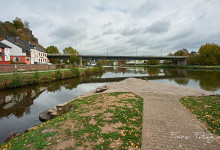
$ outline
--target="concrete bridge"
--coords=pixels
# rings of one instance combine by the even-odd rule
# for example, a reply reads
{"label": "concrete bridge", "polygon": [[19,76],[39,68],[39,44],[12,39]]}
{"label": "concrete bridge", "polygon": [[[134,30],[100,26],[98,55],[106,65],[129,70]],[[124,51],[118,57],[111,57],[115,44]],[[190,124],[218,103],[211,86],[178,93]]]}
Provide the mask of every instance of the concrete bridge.
{"label": "concrete bridge", "polygon": [[[110,60],[176,60],[178,65],[186,65],[186,59],[188,59],[188,56],[112,56],[96,55],[84,55],[78,54],[80,55],[76,55],[80,58],[80,66],[82,66],[82,60],[85,59],[94,59],[99,60],[103,59]],[[49,58],[47,59],[69,59],[71,55],[67,54],[52,54],[48,53],[47,57]]]}

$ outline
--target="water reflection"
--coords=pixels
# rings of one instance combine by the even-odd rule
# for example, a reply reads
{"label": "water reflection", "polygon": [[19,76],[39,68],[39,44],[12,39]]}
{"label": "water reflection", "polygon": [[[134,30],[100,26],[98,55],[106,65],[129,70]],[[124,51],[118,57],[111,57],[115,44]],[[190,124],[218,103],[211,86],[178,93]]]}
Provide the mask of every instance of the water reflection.
{"label": "water reflection", "polygon": [[13,91],[13,92],[10,90],[3,93],[2,91],[0,94],[0,118],[9,116],[10,115],[14,115],[18,118],[22,117],[24,113],[26,114],[30,114],[30,107],[33,103],[33,101],[47,88],[43,87],[35,87],[32,89],[26,89],[26,88]]}
{"label": "water reflection", "polygon": [[[117,78],[134,77],[138,77],[136,78],[146,77],[149,79],[160,80],[162,83],[161,79],[167,79],[165,83],[173,83],[173,82],[178,85],[181,85],[198,89],[201,89],[213,92],[220,93],[220,71],[200,70],[195,70],[177,69],[159,68],[139,67],[110,67],[112,68],[107,68],[107,73],[102,76],[102,78],[105,78],[110,80],[110,78]],[[196,84],[194,85],[191,84]]]}
{"label": "water reflection", "polygon": [[213,92],[218,90],[220,87],[220,72],[214,71],[189,71],[187,74],[189,78],[196,80],[194,81],[199,81],[199,84],[202,89],[209,91],[213,91]]}

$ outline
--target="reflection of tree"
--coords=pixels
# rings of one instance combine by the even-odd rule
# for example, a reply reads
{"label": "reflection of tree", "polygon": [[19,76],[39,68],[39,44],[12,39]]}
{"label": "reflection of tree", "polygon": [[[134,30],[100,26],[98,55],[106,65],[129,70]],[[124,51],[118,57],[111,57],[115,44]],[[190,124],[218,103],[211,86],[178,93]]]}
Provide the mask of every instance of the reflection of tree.
{"label": "reflection of tree", "polygon": [[191,78],[197,81],[199,81],[199,83],[202,89],[204,89],[210,91],[216,91],[219,87],[220,89],[220,72],[212,71],[190,71],[186,73],[188,74],[187,75]]}
{"label": "reflection of tree", "polygon": [[118,68],[118,71],[123,73],[123,75],[126,71],[126,68]]}
{"label": "reflection of tree", "polygon": [[147,72],[149,75],[150,76],[157,76],[160,72],[160,68],[147,68]]}
{"label": "reflection of tree", "polygon": [[33,103],[33,101],[46,89],[39,86],[31,86],[29,87],[25,87],[17,89],[8,90],[6,91],[2,94],[0,94],[0,97],[4,97],[6,100],[6,102],[0,105],[0,118],[4,117],[4,116],[6,117],[12,114],[19,118],[23,116],[24,112],[25,114],[29,114],[31,111],[30,112],[30,107]]}
{"label": "reflection of tree", "polygon": [[177,78],[173,80],[178,84],[183,85],[187,85],[189,82],[189,78]]}
{"label": "reflection of tree", "polygon": [[49,92],[55,92],[60,90],[61,89],[62,81],[57,81],[59,82],[55,82],[50,85],[47,89]]}
{"label": "reflection of tree", "polygon": [[75,79],[68,80],[64,80],[63,82],[63,86],[67,89],[72,90],[72,89],[78,87],[76,86],[80,84],[80,78],[73,78]]}

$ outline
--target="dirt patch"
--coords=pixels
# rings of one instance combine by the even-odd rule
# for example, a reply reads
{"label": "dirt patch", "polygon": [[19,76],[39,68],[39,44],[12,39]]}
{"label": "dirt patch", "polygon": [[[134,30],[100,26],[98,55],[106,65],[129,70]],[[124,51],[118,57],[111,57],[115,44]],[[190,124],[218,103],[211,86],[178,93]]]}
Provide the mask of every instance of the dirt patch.
{"label": "dirt patch", "polygon": [[121,140],[117,140],[113,141],[111,144],[110,142],[109,148],[117,149],[118,148],[123,144],[123,141]]}
{"label": "dirt patch", "polygon": [[106,113],[102,116],[106,119],[104,120],[111,120],[113,118],[111,118],[113,115],[113,113]]}
{"label": "dirt patch", "polygon": [[98,122],[94,119],[91,119],[89,123],[93,125],[96,125],[97,123]]}
{"label": "dirt patch", "polygon": [[58,144],[56,146],[51,149],[53,150],[58,150],[70,148],[75,146],[75,141],[73,140],[68,140],[70,141],[66,141],[58,142]]}
{"label": "dirt patch", "polygon": [[41,132],[42,134],[46,133],[50,133],[56,131],[53,129],[48,129],[44,130]]}

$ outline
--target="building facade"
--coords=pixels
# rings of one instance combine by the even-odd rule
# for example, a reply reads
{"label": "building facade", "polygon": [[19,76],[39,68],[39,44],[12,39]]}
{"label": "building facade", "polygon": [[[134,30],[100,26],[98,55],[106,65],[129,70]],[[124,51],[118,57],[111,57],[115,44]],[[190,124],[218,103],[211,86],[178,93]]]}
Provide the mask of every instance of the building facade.
{"label": "building facade", "polygon": [[0,43],[0,64],[10,64],[11,63],[10,60],[10,51],[11,47],[1,42]]}
{"label": "building facade", "polygon": [[48,63],[47,53],[42,49],[34,44],[31,44],[30,42],[31,52],[31,64],[44,64]]}
{"label": "building facade", "polygon": [[[28,43],[21,40],[20,38],[16,37],[12,37],[5,39],[2,41],[0,41],[4,44],[9,46],[10,48],[11,49],[7,51],[10,55],[9,58],[9,62],[10,60],[16,63],[34,64],[45,64],[49,61],[47,57],[47,53],[42,49],[34,44],[33,44],[29,42]],[[7,50],[7,48],[5,49]]]}

